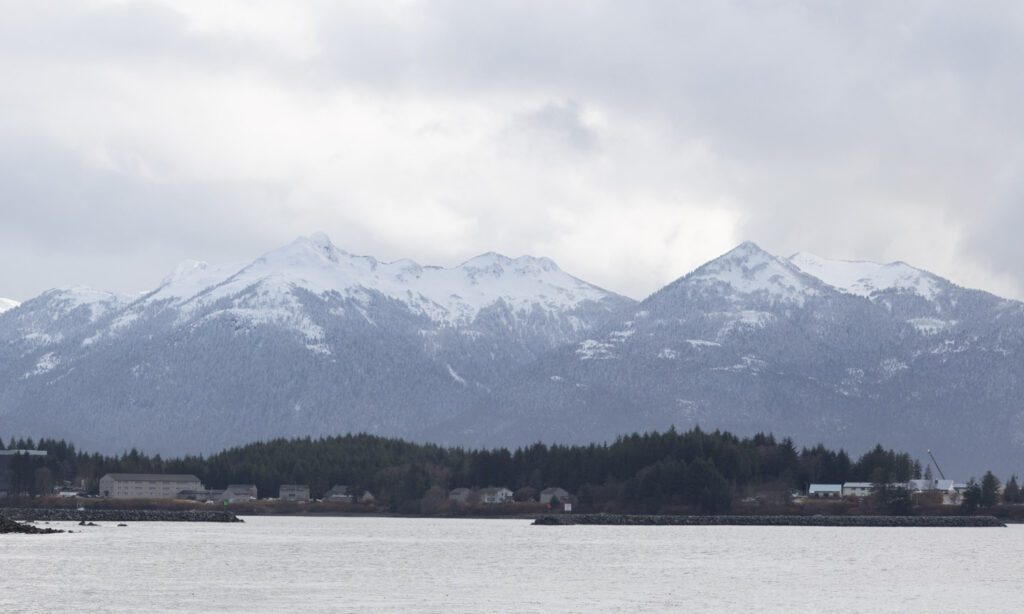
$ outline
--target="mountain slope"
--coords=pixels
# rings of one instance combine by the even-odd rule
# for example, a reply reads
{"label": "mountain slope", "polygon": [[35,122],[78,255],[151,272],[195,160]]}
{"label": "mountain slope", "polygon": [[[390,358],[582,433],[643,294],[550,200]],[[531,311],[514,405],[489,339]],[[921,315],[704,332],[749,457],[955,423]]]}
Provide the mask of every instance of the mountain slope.
{"label": "mountain slope", "polygon": [[801,446],[821,442],[856,453],[880,443],[919,455],[935,449],[947,472],[962,479],[990,468],[1005,474],[1019,470],[1024,446],[1024,304],[962,287],[909,265],[833,261],[802,253],[782,259],[746,242],[637,303],[569,276],[547,259],[484,254],[450,269],[350,255],[316,234],[247,262],[221,266],[186,261],[149,293],[121,296],[77,288],[50,291],[0,315],[0,435],[63,436],[87,449],[114,452],[134,446],[161,453],[207,452],[258,439],[362,431],[440,443],[481,446],[603,441],[635,430],[700,427],[750,434],[763,430],[794,437]]}
{"label": "mountain slope", "polygon": [[424,423],[436,423],[485,395],[511,368],[557,346],[576,339],[634,302],[566,275],[548,260],[484,254],[450,270],[407,262],[385,263],[341,251],[321,235],[299,240],[248,263],[218,267],[186,262],[152,291],[132,299],[79,289],[50,291],[0,318],[0,375],[13,384],[0,391],[0,415],[6,428],[18,433],[51,433],[103,451],[138,446],[159,452],[208,451],[265,437],[361,431],[417,438]]}
{"label": "mountain slope", "polygon": [[483,423],[500,426],[494,440],[561,439],[571,441],[601,440],[624,430],[686,428],[695,424],[747,434],[762,430],[793,436],[804,445],[820,441],[858,451],[880,442],[918,454],[930,447],[942,456],[944,465],[975,472],[991,467],[1017,471],[1024,441],[1024,408],[1019,401],[1024,363],[1024,304],[969,290],[908,266],[834,262],[805,255],[783,260],[747,243],[670,284],[641,303],[631,316],[580,342],[555,350],[527,366],[487,404],[463,413],[446,426],[457,433],[480,433]]}

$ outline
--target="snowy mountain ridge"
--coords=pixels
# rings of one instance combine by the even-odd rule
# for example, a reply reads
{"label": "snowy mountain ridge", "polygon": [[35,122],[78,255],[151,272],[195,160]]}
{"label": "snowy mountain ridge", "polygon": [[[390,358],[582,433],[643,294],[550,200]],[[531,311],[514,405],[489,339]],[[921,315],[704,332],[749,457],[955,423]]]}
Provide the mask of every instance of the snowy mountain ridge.
{"label": "snowy mountain ridge", "polygon": [[319,233],[296,241],[246,264],[213,268],[195,261],[186,261],[159,287],[144,298],[147,304],[168,301],[177,306],[193,309],[244,293],[248,288],[259,288],[247,307],[271,306],[290,302],[289,297],[297,288],[322,297],[334,295],[366,301],[366,291],[374,291],[405,304],[412,310],[440,324],[451,326],[464,326],[471,323],[482,310],[500,301],[516,312],[527,312],[538,307],[550,312],[571,310],[585,301],[602,301],[613,294],[562,272],[550,259],[525,256],[513,259],[494,253],[482,254],[454,268],[423,266],[406,259],[386,263],[369,256],[353,255],[334,246],[326,235]]}
{"label": "snowy mountain ridge", "polygon": [[760,298],[769,302],[802,305],[807,298],[821,296],[831,291],[868,298],[890,291],[907,292],[931,302],[953,284],[937,276],[902,262],[883,264],[866,261],[851,261],[826,259],[807,252],[799,252],[788,258],[779,257],[765,251],[752,242],[746,241],[727,253],[705,264],[672,284],[705,294],[711,292],[738,299]]}
{"label": "snowy mountain ridge", "polygon": [[550,259],[483,254],[452,268],[422,266],[409,260],[387,262],[338,250],[323,234],[300,238],[251,261],[218,266],[186,260],[150,292],[127,297],[80,288],[53,289],[0,315],[0,436],[63,436],[90,450],[116,451],[132,444],[162,453],[209,452],[259,439],[362,431],[439,443],[492,447],[536,442],[588,443],[635,431],[699,426],[748,433],[764,430],[793,436],[801,445],[821,442],[858,451],[879,442],[899,449],[938,448],[955,465],[1013,468],[1024,451],[1024,415],[1017,401],[1024,393],[1024,304],[956,285],[910,265],[833,261],[802,253],[782,259],[747,241],[637,303],[563,273]]}
{"label": "snowy mountain ridge", "polygon": [[943,284],[950,284],[934,275],[901,262],[882,264],[865,261],[849,261],[825,259],[806,252],[799,252],[788,259],[798,269],[845,293],[866,297],[870,297],[875,293],[893,289],[912,292],[928,300],[934,299],[940,291]]}

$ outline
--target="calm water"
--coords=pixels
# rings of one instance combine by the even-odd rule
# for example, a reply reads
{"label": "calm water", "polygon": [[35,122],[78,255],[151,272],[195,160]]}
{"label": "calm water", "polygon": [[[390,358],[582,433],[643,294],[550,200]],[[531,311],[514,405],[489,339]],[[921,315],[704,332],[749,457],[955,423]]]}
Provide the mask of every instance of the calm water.
{"label": "calm water", "polygon": [[125,529],[108,522],[94,529],[61,522],[49,525],[74,530],[74,535],[0,535],[0,612],[288,612],[631,612],[635,611],[750,612],[1018,612],[1024,607],[1024,526],[995,529],[760,527],[535,527],[522,520],[441,520],[373,518],[248,518],[245,524],[132,523]]}

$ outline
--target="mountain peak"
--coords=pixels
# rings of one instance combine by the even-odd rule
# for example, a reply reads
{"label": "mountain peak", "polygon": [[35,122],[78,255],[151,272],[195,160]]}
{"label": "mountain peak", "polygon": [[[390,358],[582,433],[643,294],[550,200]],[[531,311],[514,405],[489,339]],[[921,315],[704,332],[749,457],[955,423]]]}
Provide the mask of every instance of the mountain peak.
{"label": "mountain peak", "polygon": [[543,272],[562,272],[554,261],[545,257],[537,257],[526,255],[515,258],[511,258],[499,253],[491,251],[479,255],[463,263],[457,268],[464,269],[479,269],[496,271],[508,268],[520,274]]}
{"label": "mountain peak", "polygon": [[730,294],[734,299],[741,295],[767,294],[772,300],[802,303],[805,296],[819,293],[817,280],[805,274],[792,264],[767,252],[751,241],[745,241],[735,248],[695,270],[680,281],[689,284],[725,286],[731,290]]}
{"label": "mountain peak", "polygon": [[330,248],[334,246],[328,235],[326,233],[317,231],[306,237],[302,237],[309,242],[319,247],[326,248]]}
{"label": "mountain peak", "polygon": [[721,257],[749,257],[762,254],[771,255],[764,250],[754,242],[749,240],[745,240]]}

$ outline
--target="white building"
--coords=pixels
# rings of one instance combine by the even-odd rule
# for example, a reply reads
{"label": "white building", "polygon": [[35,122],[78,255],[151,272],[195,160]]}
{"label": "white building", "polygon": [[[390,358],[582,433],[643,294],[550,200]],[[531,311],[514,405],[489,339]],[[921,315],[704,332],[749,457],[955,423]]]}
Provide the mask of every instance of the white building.
{"label": "white building", "polygon": [[353,502],[354,498],[353,495],[349,494],[349,485],[336,485],[324,494],[322,501],[337,502]]}
{"label": "white building", "polygon": [[872,483],[868,482],[847,482],[842,485],[842,496],[865,497],[870,495],[873,489]]}
{"label": "white building", "polygon": [[482,503],[489,504],[498,504],[512,501],[514,492],[504,487],[495,488],[488,488],[480,490],[480,499]]}
{"label": "white building", "polygon": [[907,482],[906,487],[908,491],[915,492],[921,492],[933,490],[935,481],[927,479],[912,479]]}
{"label": "white building", "polygon": [[252,501],[258,499],[258,494],[257,487],[252,484],[233,484],[228,486],[225,490],[220,492],[213,498],[216,503],[235,503]]}
{"label": "white building", "polygon": [[550,504],[553,498],[557,498],[557,501],[561,503],[568,503],[571,495],[565,490],[559,487],[550,487],[541,491],[539,497],[539,502],[546,504]]}
{"label": "white building", "polygon": [[808,491],[808,496],[816,498],[838,498],[842,496],[843,484],[810,484]]}
{"label": "white building", "polygon": [[100,496],[112,498],[151,498],[172,499],[176,498],[179,492],[189,490],[197,491],[204,489],[199,478],[193,475],[177,474],[143,474],[109,473],[100,478],[99,490]]}
{"label": "white building", "polygon": [[296,501],[308,501],[310,498],[309,489],[309,485],[287,484],[282,484],[279,488],[279,500]]}

